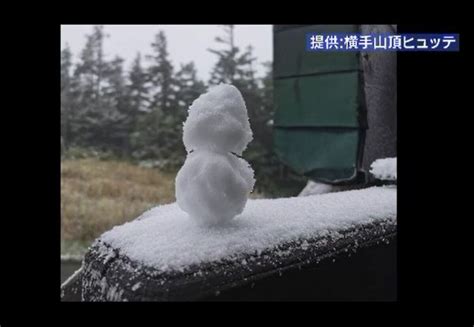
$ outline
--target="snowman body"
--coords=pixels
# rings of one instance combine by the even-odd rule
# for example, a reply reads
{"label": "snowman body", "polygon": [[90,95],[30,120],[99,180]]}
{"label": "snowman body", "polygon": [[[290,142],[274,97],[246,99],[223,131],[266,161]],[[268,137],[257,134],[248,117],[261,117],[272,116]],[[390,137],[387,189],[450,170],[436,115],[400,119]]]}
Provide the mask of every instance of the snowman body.
{"label": "snowman body", "polygon": [[183,141],[188,153],[185,161],[176,178],[176,197],[179,207],[197,221],[210,224],[216,224],[228,221],[243,211],[249,194],[252,190],[255,182],[252,168],[245,160],[239,157],[252,139],[252,134],[244,101],[238,89],[231,85],[220,84],[201,96],[193,102],[189,109],[188,117],[183,127]]}

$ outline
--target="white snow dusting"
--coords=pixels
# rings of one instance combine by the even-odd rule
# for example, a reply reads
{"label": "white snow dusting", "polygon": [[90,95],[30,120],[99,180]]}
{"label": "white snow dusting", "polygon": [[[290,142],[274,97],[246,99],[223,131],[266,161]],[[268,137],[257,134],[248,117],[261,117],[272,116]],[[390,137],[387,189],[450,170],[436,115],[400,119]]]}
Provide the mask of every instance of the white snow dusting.
{"label": "white snow dusting", "polygon": [[249,194],[252,190],[255,182],[253,172],[248,162],[236,156],[242,154],[252,137],[247,111],[243,98],[237,88],[231,85],[220,84],[196,99],[190,107],[188,116],[183,129],[183,142],[188,153],[186,160],[176,177],[176,197],[178,206],[199,222],[209,224],[223,223],[230,220],[243,211]]}
{"label": "white snow dusting", "polygon": [[156,268],[163,271],[182,270],[190,265],[216,261],[238,255],[259,253],[286,242],[321,236],[357,224],[374,222],[379,220],[396,219],[396,187],[373,187],[360,190],[290,198],[249,200],[243,213],[224,224],[208,227],[202,226],[180,209],[176,203],[156,207],[144,213],[139,219],[114,228],[101,236],[101,240],[109,244],[133,260]]}
{"label": "white snow dusting", "polygon": [[397,158],[395,157],[393,158],[387,158],[375,160],[371,165],[370,173],[374,175],[378,179],[382,180],[397,181]]}

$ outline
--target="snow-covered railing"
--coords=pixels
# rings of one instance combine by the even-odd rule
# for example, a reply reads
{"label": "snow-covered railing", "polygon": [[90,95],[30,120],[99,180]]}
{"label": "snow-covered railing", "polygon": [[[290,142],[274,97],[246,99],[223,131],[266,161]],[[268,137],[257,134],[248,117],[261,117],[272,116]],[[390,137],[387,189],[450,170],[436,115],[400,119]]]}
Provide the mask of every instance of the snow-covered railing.
{"label": "snow-covered railing", "polygon": [[227,225],[208,229],[195,223],[174,204],[159,206],[145,213],[134,221],[114,228],[100,237],[85,256],[82,274],[82,299],[89,301],[126,301],[193,300],[218,295],[234,287],[254,283],[265,276],[278,274],[316,264],[321,261],[338,257],[342,253],[354,253],[358,249],[394,239],[396,232],[396,187],[387,186],[358,190],[295,198],[267,200],[249,200],[243,213]]}

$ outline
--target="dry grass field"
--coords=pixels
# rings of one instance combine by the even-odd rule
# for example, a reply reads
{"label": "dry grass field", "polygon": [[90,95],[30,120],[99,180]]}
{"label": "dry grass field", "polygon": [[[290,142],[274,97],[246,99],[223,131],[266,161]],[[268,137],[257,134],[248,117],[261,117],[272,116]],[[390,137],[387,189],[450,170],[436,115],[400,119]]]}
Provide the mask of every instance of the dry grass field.
{"label": "dry grass field", "polygon": [[[175,174],[163,172],[155,168],[145,168],[125,161],[102,160],[95,158],[86,158],[84,159],[66,159],[61,161],[61,254],[82,255],[93,240],[114,226],[119,225],[136,218],[145,211],[157,205],[175,202],[174,190]],[[250,194],[250,198],[261,198],[265,196],[254,191]]]}
{"label": "dry grass field", "polygon": [[148,209],[159,204],[169,203],[175,201],[174,190],[174,174],[161,172],[155,169],[140,167],[127,162],[111,161],[92,159],[63,160],[61,164],[61,253],[81,253],[94,239],[107,230],[116,225],[132,220]]}

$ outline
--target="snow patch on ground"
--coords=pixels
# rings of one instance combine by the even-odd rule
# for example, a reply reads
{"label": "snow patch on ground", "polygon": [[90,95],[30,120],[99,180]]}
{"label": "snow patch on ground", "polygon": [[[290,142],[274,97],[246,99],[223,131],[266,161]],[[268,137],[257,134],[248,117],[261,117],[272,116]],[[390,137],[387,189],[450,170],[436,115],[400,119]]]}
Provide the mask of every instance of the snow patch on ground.
{"label": "snow patch on ground", "polygon": [[223,225],[207,227],[199,224],[179,208],[176,203],[156,207],[146,212],[136,220],[114,228],[100,236],[102,240],[133,260],[163,271],[182,270],[190,265],[216,261],[242,254],[253,254],[276,247],[285,242],[302,240],[306,238],[317,237],[356,225],[389,219],[396,220],[396,187],[375,187],[359,190],[291,198],[249,200],[243,213]]}
{"label": "snow patch on ground", "polygon": [[393,158],[387,158],[375,160],[371,165],[370,173],[374,175],[378,179],[382,180],[397,181],[397,158],[395,157]]}

